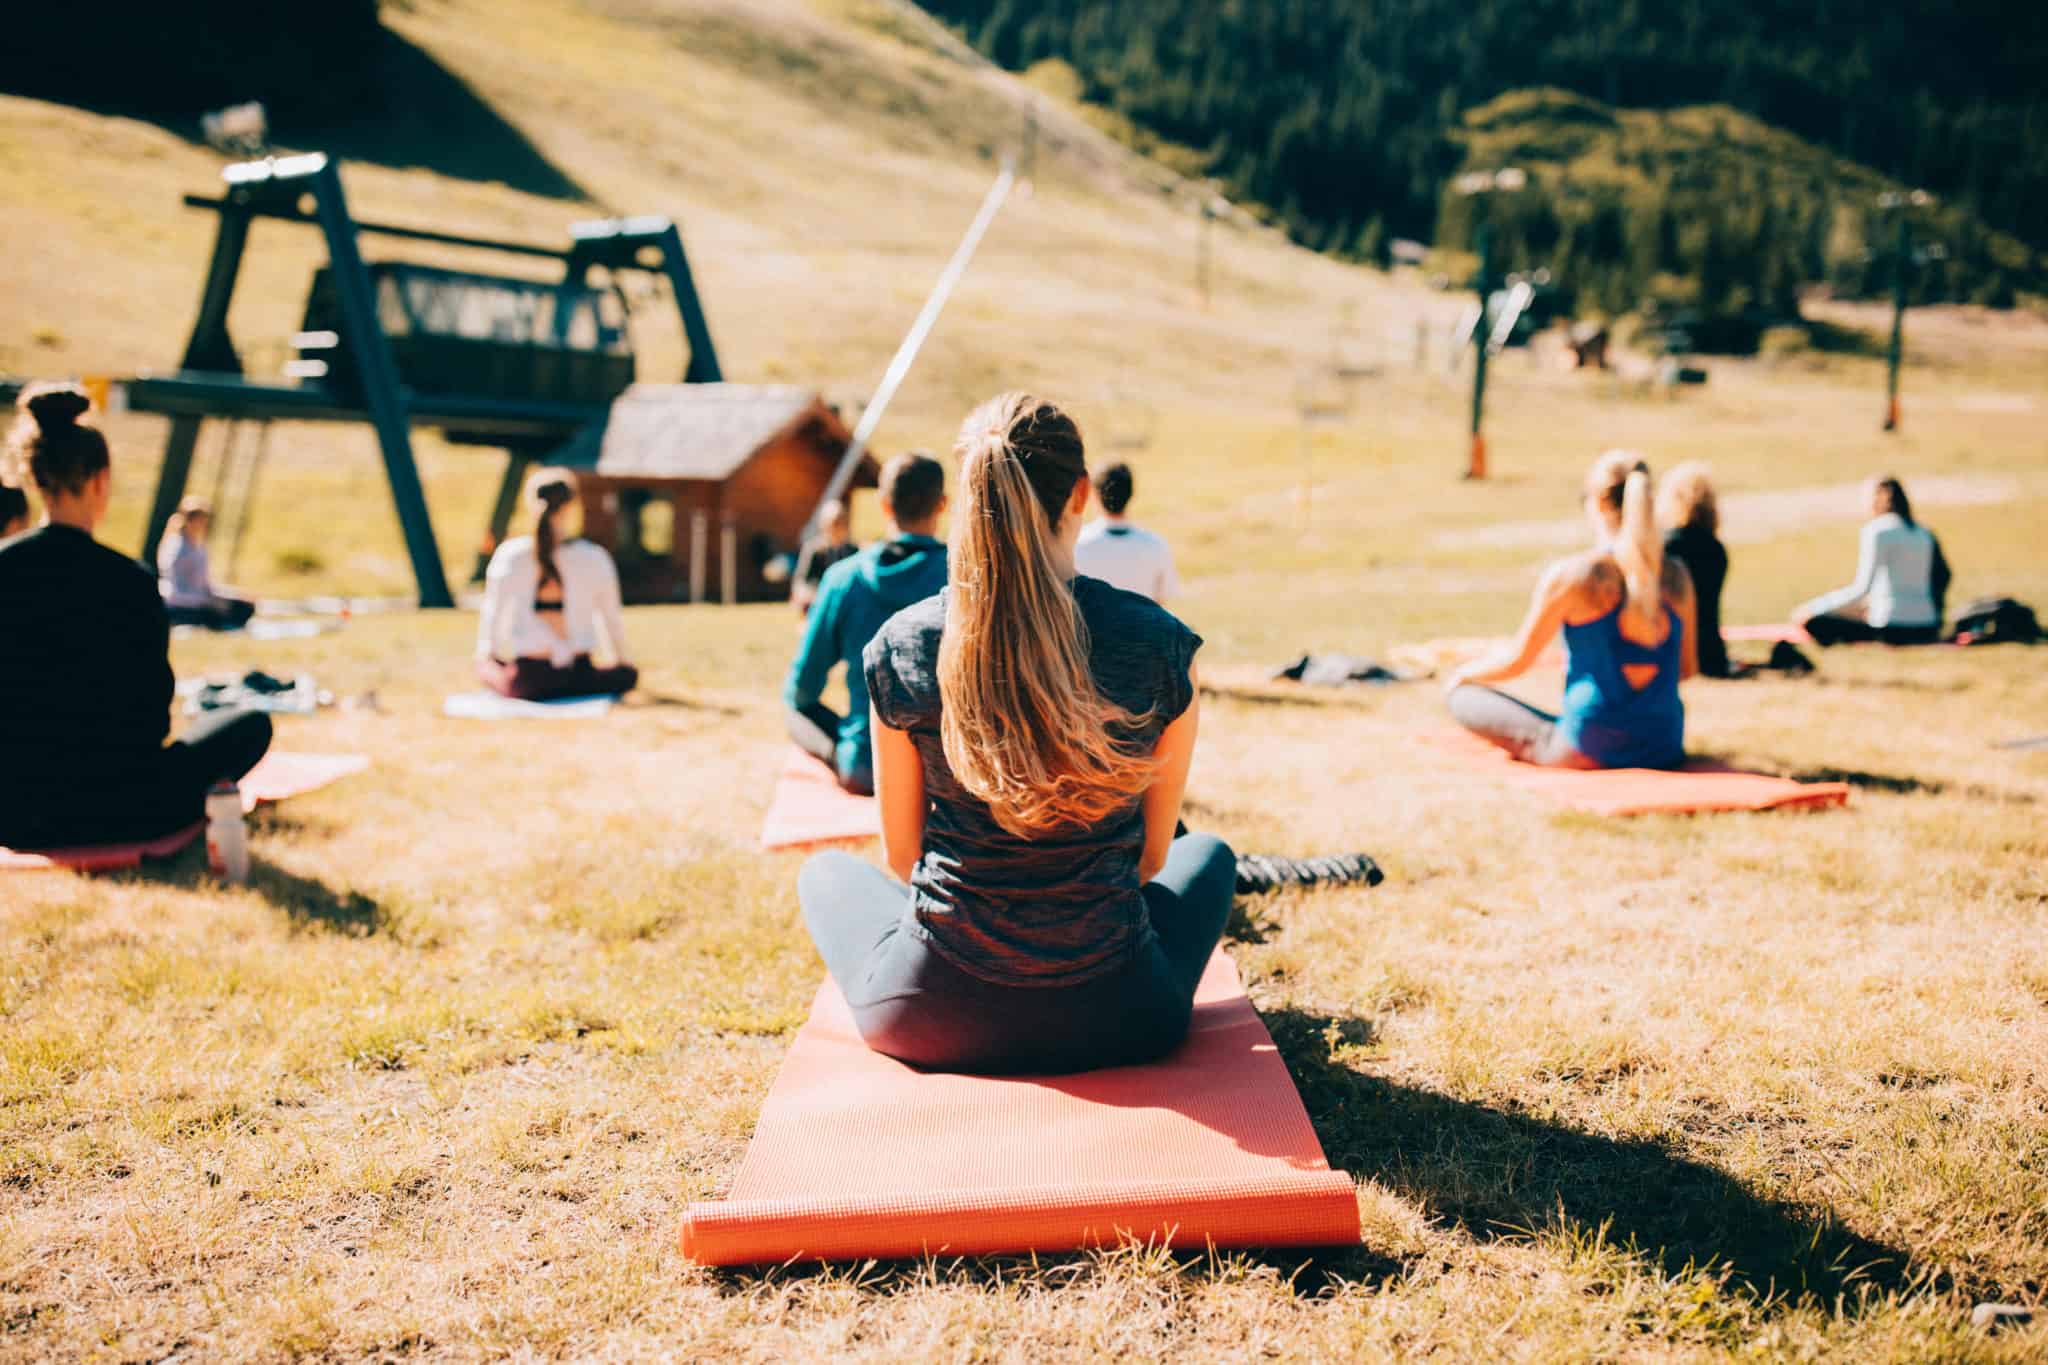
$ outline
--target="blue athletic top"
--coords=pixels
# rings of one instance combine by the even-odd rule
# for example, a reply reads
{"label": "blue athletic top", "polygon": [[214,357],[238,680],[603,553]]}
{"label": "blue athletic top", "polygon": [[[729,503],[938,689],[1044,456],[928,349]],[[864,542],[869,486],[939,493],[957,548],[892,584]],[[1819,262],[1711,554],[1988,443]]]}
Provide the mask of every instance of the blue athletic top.
{"label": "blue athletic top", "polygon": [[[1619,607],[1590,623],[1564,626],[1568,676],[1559,724],[1562,737],[1581,753],[1605,768],[1673,768],[1684,762],[1684,710],[1679,694],[1682,625],[1676,611],[1666,608],[1671,623],[1665,641],[1654,649],[1628,639],[1619,630]],[[1642,689],[1633,688],[1624,672],[1624,665],[1656,665],[1656,676]]]}

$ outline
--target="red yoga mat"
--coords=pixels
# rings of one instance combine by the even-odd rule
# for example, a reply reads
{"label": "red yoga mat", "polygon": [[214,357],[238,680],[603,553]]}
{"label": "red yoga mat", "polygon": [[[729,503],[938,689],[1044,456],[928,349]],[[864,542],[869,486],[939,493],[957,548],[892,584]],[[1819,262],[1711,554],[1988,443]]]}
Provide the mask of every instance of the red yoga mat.
{"label": "red yoga mat", "polygon": [[1158,1063],[1057,1077],[986,1077],[919,1071],[870,1050],[861,1042],[838,989],[827,979],[768,1096],[738,1176],[725,1200],[690,1204],[680,1233],[684,1257],[707,1265],[1060,1251],[1136,1240],[1188,1248],[1353,1245],[1361,1235],[1352,1178],[1330,1169],[1287,1070],[1226,956],[1218,951],[1200,982],[1189,1039]]}
{"label": "red yoga mat", "polygon": [[879,807],[874,798],[844,792],[824,764],[792,747],[779,774],[762,827],[760,844],[764,851],[863,840],[880,837]]}
{"label": "red yoga mat", "polygon": [[[253,811],[259,803],[273,802],[309,792],[367,768],[369,759],[361,755],[271,752],[238,783],[245,811]],[[104,871],[137,867],[145,858],[160,859],[174,856],[202,834],[203,822],[151,840],[40,851],[16,851],[0,847],[0,871],[21,871],[63,868],[78,871]]]}
{"label": "red yoga mat", "polygon": [[1510,785],[1545,797],[1573,809],[1604,816],[1835,807],[1847,802],[1850,787],[1840,782],[1804,783],[1697,759],[1676,770],[1640,769],[1581,770],[1543,767],[1514,760],[1499,748],[1465,731],[1451,731],[1428,736],[1424,742],[1433,750],[1447,754]]}

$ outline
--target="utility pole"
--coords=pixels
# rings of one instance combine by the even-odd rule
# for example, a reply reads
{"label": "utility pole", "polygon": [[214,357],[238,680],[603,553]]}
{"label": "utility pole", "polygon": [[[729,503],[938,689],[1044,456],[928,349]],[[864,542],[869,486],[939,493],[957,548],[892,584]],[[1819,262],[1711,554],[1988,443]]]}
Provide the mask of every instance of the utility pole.
{"label": "utility pole", "polygon": [[1486,458],[1482,422],[1486,369],[1491,330],[1488,324],[1488,311],[1493,280],[1492,236],[1490,224],[1482,221],[1477,232],[1479,263],[1476,285],[1478,300],[1478,315],[1473,328],[1474,358],[1474,377],[1471,409],[1469,461],[1465,479],[1482,481],[1486,476]]}
{"label": "utility pole", "polygon": [[1480,220],[1475,236],[1479,262],[1475,285],[1478,297],[1478,313],[1472,330],[1475,360],[1468,465],[1464,477],[1468,480],[1483,480],[1488,473],[1482,425],[1484,390],[1487,358],[1493,330],[1489,323],[1489,304],[1495,284],[1491,226],[1486,197],[1496,192],[1518,192],[1528,185],[1528,173],[1514,166],[1491,171],[1467,172],[1452,182],[1456,193],[1477,199],[1476,211]]}
{"label": "utility pole", "polygon": [[[1911,266],[1918,263],[1911,239],[1909,210],[1929,205],[1933,198],[1923,190],[1916,189],[1908,193],[1888,192],[1879,198],[1879,207],[1893,213],[1897,221],[1892,273],[1894,312],[1888,347],[1888,382],[1886,411],[1882,429],[1888,433],[1897,432],[1901,422],[1899,391],[1903,351],[1903,320],[1907,305],[1908,275]],[[1936,256],[1936,248],[1930,247],[1929,260]]]}

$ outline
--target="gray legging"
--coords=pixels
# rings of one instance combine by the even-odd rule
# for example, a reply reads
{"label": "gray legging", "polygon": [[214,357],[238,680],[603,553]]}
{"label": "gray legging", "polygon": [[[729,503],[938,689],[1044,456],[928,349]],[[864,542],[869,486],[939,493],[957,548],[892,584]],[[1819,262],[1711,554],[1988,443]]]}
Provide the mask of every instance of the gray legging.
{"label": "gray legging", "polygon": [[993,984],[963,970],[936,953],[911,915],[908,889],[872,864],[844,852],[824,852],[808,860],[799,878],[799,897],[808,928],[870,1048],[923,1068],[984,1073],[1067,1073],[1152,1060],[1176,1048],[1187,1031],[1195,988],[1224,928],[1234,894],[1237,858],[1227,845],[1210,835],[1187,835],[1175,840],[1160,874],[1141,888],[1152,928],[1129,962],[1099,977],[1066,986],[1027,987]]}
{"label": "gray legging", "polygon": [[1466,729],[1506,751],[1519,761],[1551,767],[1590,768],[1598,766],[1563,738],[1555,716],[1502,691],[1481,684],[1463,683],[1451,690],[1447,703],[1454,719]]}

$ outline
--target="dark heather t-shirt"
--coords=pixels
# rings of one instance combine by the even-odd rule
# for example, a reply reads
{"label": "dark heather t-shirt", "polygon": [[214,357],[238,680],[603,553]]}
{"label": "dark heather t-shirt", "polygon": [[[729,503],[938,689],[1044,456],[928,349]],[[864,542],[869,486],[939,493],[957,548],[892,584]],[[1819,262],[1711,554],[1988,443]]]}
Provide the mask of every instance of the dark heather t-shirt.
{"label": "dark heather t-shirt", "polygon": [[[943,753],[936,668],[948,594],[943,592],[896,613],[870,643],[863,657],[869,695],[882,723],[908,733],[923,762],[928,806],[923,853],[913,871],[911,905],[915,921],[938,954],[975,977],[999,984],[1042,987],[1071,985],[1126,965],[1153,935],[1137,874],[1145,835],[1139,798],[1094,828],[1069,830],[1025,840],[1001,828],[984,803],[960,788]],[[1087,634],[1090,667],[1100,694],[1146,720],[1127,738],[1134,752],[1151,752],[1161,732],[1193,701],[1190,664],[1202,641],[1175,617],[1148,599],[1088,577],[1077,577],[1072,588]]]}

